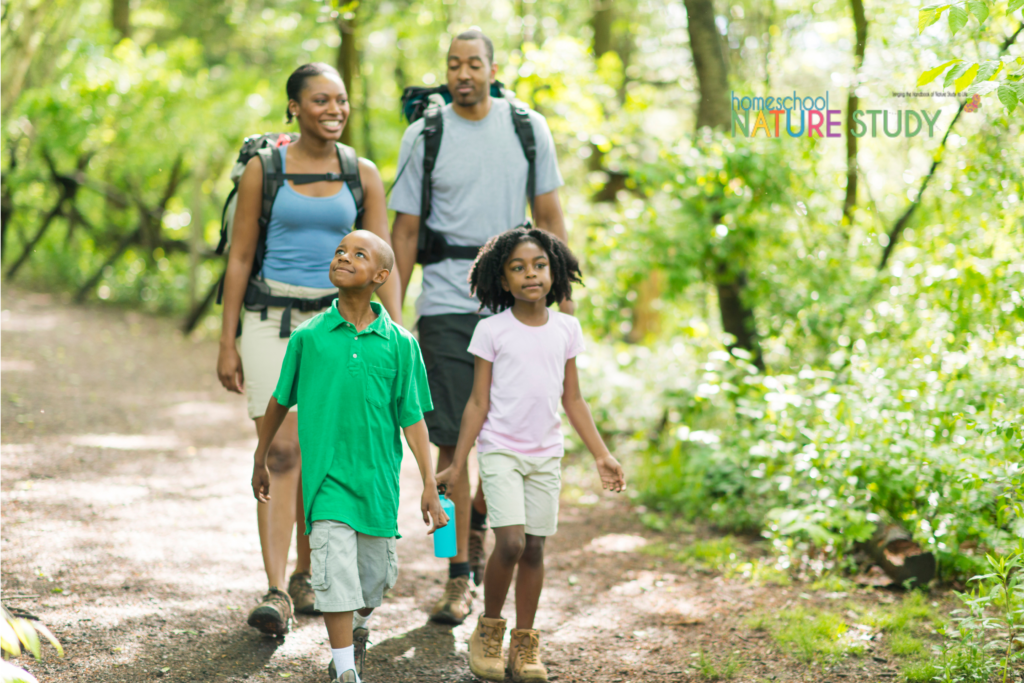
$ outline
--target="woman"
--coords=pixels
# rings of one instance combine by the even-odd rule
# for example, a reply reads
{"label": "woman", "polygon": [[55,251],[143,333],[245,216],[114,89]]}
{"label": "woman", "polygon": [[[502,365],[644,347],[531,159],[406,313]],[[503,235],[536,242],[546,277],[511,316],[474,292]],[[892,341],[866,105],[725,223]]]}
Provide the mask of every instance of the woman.
{"label": "woman", "polygon": [[[310,301],[336,294],[327,273],[336,245],[353,227],[357,212],[353,194],[344,182],[322,181],[298,185],[285,182],[274,199],[261,272],[251,273],[258,242],[263,188],[263,170],[259,156],[252,157],[240,180],[232,241],[224,284],[223,320],[217,373],[226,390],[247,394],[249,412],[258,433],[263,414],[277,382],[288,339],[281,336],[324,309],[299,311],[300,305],[241,312],[250,276],[263,280],[273,296]],[[310,549],[304,530],[297,415],[291,411],[268,449],[271,501],[257,506],[259,533],[269,590],[249,615],[248,624],[272,635],[285,635],[294,612],[315,614],[309,573]],[[284,172],[291,174],[342,173],[336,146],[351,111],[346,90],[336,69],[320,62],[296,68],[287,81],[288,121],[298,120],[300,138],[280,149]],[[364,194],[363,227],[390,243],[383,183],[375,166],[367,159],[359,159],[359,172]],[[398,278],[393,275],[378,291],[379,298],[394,321],[402,323]],[[297,563],[287,590],[283,592],[292,530],[297,524]],[[241,321],[241,336],[235,337]]]}

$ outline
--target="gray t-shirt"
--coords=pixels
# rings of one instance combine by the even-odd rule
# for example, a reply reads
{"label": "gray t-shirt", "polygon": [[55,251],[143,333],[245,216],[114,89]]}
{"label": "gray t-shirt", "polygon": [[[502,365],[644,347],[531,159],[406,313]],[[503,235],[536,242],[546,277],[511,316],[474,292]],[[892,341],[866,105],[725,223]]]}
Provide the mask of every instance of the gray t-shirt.
{"label": "gray t-shirt", "polygon": [[[443,235],[449,244],[465,246],[483,245],[490,237],[524,223],[527,205],[526,188],[528,164],[513,125],[510,102],[494,97],[488,115],[478,122],[462,118],[448,105],[442,109],[443,134],[433,174],[432,203],[427,223],[431,229]],[[422,293],[417,302],[419,316],[477,312],[480,303],[469,295],[468,275],[473,260],[449,259],[424,267]],[[392,191],[388,208],[406,214],[420,216],[424,149],[422,133],[424,122],[420,119],[408,127],[402,139],[398,168],[405,168]],[[536,162],[536,194],[550,193],[564,184],[558,169],[553,140],[544,117],[531,109],[529,113],[537,145]]]}

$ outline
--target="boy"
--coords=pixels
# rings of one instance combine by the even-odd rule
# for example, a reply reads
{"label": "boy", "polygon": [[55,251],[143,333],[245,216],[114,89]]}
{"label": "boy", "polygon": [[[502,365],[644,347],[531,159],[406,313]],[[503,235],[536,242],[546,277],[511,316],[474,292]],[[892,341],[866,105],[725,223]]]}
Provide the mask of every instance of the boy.
{"label": "boy", "polygon": [[380,304],[371,303],[371,294],[387,280],[395,259],[389,244],[366,230],[350,232],[340,243],[330,266],[330,280],[338,289],[338,298],[330,308],[301,325],[291,336],[276,389],[270,400],[259,436],[252,482],[255,497],[262,503],[270,498],[266,451],[289,408],[300,402],[299,438],[302,451],[302,488],[307,532],[310,536],[312,584],[316,609],[322,612],[332,648],[332,666],[340,683],[360,683],[370,614],[397,579],[396,539],[402,445],[399,433],[400,425],[419,467],[424,486],[420,508],[431,533],[448,522],[439,500],[429,456],[428,432],[422,414],[432,408],[425,369],[417,342],[408,332],[392,322]]}

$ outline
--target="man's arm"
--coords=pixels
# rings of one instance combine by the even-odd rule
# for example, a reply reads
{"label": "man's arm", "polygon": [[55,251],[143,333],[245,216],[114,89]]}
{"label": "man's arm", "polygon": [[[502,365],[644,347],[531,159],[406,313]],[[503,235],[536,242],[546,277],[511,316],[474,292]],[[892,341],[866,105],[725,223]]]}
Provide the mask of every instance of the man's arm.
{"label": "man's arm", "polygon": [[[359,158],[360,179],[364,190],[364,201],[363,228],[375,234],[390,245],[391,240],[387,224],[387,212],[384,187],[378,169],[370,160]],[[401,269],[396,273],[394,267],[387,280],[376,292],[378,297],[392,319],[398,324],[402,324],[402,310],[400,289]]]}
{"label": "man's arm", "polygon": [[438,528],[446,526],[449,520],[441,506],[437,490],[437,485],[430,459],[430,448],[427,428],[424,419],[419,421],[403,429],[408,444],[417,462],[424,485],[424,489],[421,498],[421,507],[424,523],[431,527],[427,534],[432,534]]}
{"label": "man's arm", "polygon": [[252,480],[252,484],[254,495],[259,502],[264,503],[270,501],[270,481],[269,470],[266,463],[266,458],[269,446],[288,413],[288,408],[279,404],[275,397],[271,396],[265,413],[260,422],[259,439],[254,458],[254,466]]}
{"label": "man's arm", "polygon": [[[564,217],[557,189],[535,197],[534,206],[534,221],[537,227],[554,235],[568,245],[568,236],[565,224]],[[575,303],[570,300],[564,300],[558,303],[560,311],[571,315],[575,313]]]}
{"label": "man's arm", "polygon": [[489,410],[489,394],[491,383],[493,363],[475,356],[474,382],[471,396],[465,407],[461,421],[459,435],[452,463],[449,467],[437,474],[438,484],[450,485],[452,481],[457,481],[466,462],[468,455],[480,432]]}
{"label": "man's arm", "polygon": [[398,212],[395,217],[393,225],[391,239],[400,278],[400,300],[404,304],[407,289],[416,260],[420,225],[420,216],[408,214]]}

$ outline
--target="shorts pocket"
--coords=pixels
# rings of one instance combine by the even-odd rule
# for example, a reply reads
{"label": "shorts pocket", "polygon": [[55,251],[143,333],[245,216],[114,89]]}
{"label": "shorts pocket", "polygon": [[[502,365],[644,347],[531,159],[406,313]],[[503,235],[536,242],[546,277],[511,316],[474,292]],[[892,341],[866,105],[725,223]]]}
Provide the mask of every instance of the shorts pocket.
{"label": "shorts pocket", "polygon": [[398,565],[396,547],[396,539],[390,537],[387,541],[387,569],[385,577],[385,585],[384,592],[386,593],[392,589],[397,582],[398,574]]}
{"label": "shorts pocket", "polygon": [[389,407],[391,403],[393,382],[397,374],[397,369],[377,366],[367,366],[366,400],[370,403],[381,408]]}
{"label": "shorts pocket", "polygon": [[314,523],[310,537],[311,559],[311,585],[314,590],[324,591],[329,589],[330,582],[327,570],[329,541],[329,529],[327,525]]}

